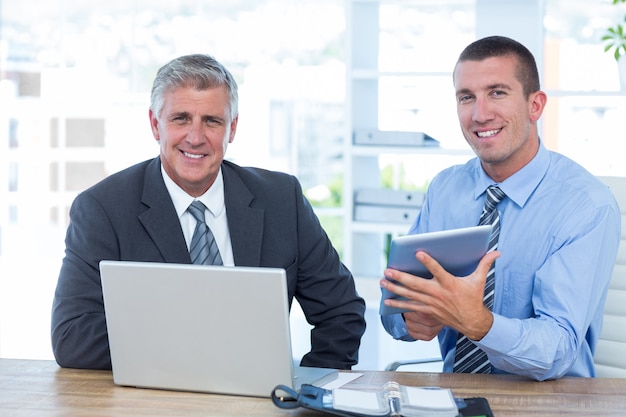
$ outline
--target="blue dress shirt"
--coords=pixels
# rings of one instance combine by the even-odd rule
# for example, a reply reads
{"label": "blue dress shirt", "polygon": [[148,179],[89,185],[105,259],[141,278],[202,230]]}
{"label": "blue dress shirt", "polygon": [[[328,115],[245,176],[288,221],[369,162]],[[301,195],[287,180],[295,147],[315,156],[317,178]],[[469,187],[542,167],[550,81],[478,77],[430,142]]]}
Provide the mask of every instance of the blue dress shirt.
{"label": "blue dress shirt", "polygon": [[[593,356],[602,325],[604,305],[620,239],[620,210],[608,187],[576,163],[560,154],[549,151],[541,144],[538,153],[528,165],[498,185],[507,195],[499,205],[501,227],[498,248],[502,255],[495,262],[495,300],[493,310],[494,322],[486,337],[475,343],[487,353],[496,373],[514,373],[528,376],[537,380],[553,379],[563,376],[595,376]],[[414,234],[477,225],[483,205],[485,188],[494,183],[483,170],[477,157],[464,164],[448,168],[437,175],[430,184],[424,204],[409,233]],[[446,326],[438,335],[445,372],[452,372],[457,331]],[[412,341],[401,315],[381,316],[384,328],[396,339]]]}

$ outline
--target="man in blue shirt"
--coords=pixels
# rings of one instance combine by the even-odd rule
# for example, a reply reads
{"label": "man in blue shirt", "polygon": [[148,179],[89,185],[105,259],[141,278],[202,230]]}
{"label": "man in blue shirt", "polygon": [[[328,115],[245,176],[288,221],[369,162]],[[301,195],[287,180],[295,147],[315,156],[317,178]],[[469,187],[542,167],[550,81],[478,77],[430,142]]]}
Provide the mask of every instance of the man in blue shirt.
{"label": "man in blue shirt", "polygon": [[[486,355],[490,364],[479,372],[521,374],[541,381],[566,376],[595,376],[593,356],[601,328],[605,301],[620,238],[620,211],[609,189],[577,163],[544,147],[538,135],[537,123],[548,99],[540,89],[536,63],[529,50],[512,39],[494,36],[471,43],[460,55],[453,74],[459,122],[465,138],[478,157],[463,165],[451,167],[438,174],[431,182],[424,205],[409,233],[413,234],[477,225],[481,214],[487,187],[495,184],[506,194],[499,204],[500,232],[497,249],[484,256],[476,270],[466,277],[458,278],[448,273],[432,258],[420,251],[416,256],[435,276],[429,280],[387,268],[384,276],[402,284],[397,285],[386,279],[381,280],[381,286],[409,300],[387,300],[387,305],[411,311],[382,317],[383,326],[394,338],[408,341],[438,338],[446,372],[454,371],[457,338],[463,334]],[[486,277],[491,264],[495,264],[495,293],[492,311],[482,302]]]}

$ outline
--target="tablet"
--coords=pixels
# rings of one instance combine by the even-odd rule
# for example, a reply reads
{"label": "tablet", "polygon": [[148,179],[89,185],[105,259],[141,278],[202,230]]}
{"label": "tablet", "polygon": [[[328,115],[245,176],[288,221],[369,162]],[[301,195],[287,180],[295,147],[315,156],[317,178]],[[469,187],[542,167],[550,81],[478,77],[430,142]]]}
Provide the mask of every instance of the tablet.
{"label": "tablet", "polygon": [[[390,248],[387,267],[405,272],[428,279],[432,278],[432,275],[423,264],[416,259],[415,254],[419,251],[424,251],[436,260],[450,273],[456,276],[467,276],[475,270],[481,258],[486,254],[492,227],[491,225],[484,225],[397,237],[392,240]],[[380,315],[392,314],[406,311],[385,306],[383,301],[388,298],[404,299],[382,287],[382,295],[380,307]]]}

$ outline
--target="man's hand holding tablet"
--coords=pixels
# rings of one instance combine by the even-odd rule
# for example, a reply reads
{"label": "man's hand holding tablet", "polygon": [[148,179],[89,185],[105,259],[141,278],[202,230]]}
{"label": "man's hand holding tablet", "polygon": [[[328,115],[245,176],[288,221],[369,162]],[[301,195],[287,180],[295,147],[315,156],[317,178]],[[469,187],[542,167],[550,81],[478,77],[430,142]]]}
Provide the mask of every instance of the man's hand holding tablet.
{"label": "man's hand holding tablet", "polygon": [[[395,269],[425,278],[432,278],[432,275],[424,265],[418,261],[415,255],[418,251],[424,251],[432,257],[447,271],[456,276],[467,276],[475,270],[481,258],[486,254],[491,230],[491,225],[484,225],[397,237],[392,240],[389,253],[387,268]],[[399,313],[406,311],[390,307],[384,304],[385,298],[402,299],[403,298],[381,287],[382,293],[379,313],[383,315]]]}

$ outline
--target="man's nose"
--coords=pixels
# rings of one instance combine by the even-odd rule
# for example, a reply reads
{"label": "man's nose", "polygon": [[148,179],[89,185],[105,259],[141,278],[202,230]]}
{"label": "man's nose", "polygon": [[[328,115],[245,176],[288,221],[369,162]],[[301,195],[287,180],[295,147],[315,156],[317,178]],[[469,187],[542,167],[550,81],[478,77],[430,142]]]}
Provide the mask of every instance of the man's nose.
{"label": "man's nose", "polygon": [[202,122],[198,121],[199,122],[193,121],[189,126],[187,134],[187,141],[193,144],[197,144],[204,141],[204,133],[203,126]]}
{"label": "man's nose", "polygon": [[477,97],[474,104],[473,112],[472,117],[474,122],[482,123],[491,120],[493,117],[493,110],[492,105],[487,98],[483,98]]}

